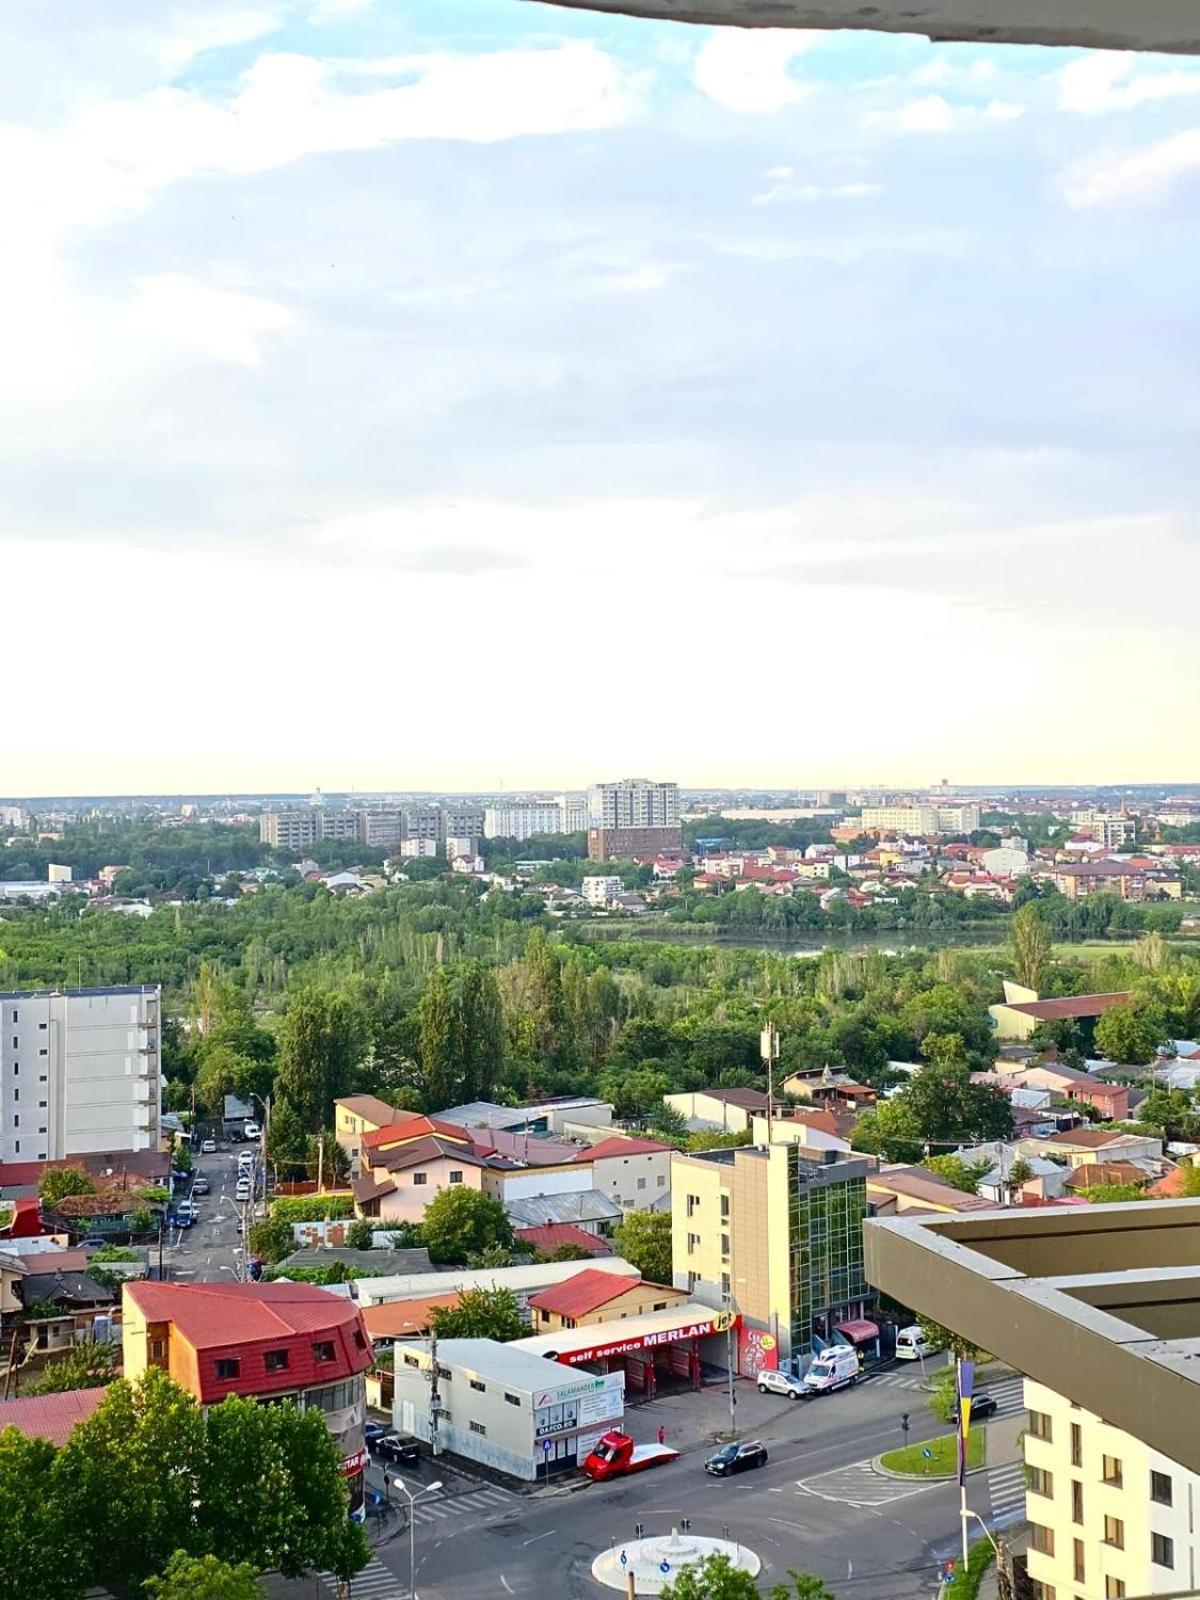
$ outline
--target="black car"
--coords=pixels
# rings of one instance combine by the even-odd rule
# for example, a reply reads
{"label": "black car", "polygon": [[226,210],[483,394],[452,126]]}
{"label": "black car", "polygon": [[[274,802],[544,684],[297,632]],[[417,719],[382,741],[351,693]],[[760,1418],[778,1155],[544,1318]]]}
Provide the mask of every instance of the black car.
{"label": "black car", "polygon": [[972,1397],[971,1406],[971,1420],[976,1421],[996,1414],[998,1407],[997,1399],[993,1394],[982,1392]]}
{"label": "black car", "polygon": [[385,1425],[375,1422],[367,1422],[364,1427],[365,1444],[368,1450],[373,1450],[378,1441],[385,1437],[390,1431]]}
{"label": "black car", "polygon": [[380,1459],[398,1465],[418,1465],[420,1460],[420,1448],[417,1442],[395,1433],[382,1434],[376,1441],[374,1447],[375,1454]]}
{"label": "black car", "polygon": [[733,1443],[725,1446],[705,1461],[705,1471],[713,1475],[726,1476],[752,1468],[766,1466],[768,1459],[767,1449],[759,1442],[752,1441],[739,1444]]}

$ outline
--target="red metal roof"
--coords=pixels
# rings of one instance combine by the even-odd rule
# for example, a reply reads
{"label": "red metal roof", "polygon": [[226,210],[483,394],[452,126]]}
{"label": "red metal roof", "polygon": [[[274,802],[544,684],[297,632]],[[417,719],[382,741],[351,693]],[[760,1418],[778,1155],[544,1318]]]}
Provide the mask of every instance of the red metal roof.
{"label": "red metal roof", "polygon": [[45,1439],[57,1446],[65,1444],[76,1425],[92,1415],[108,1390],[103,1387],[71,1390],[57,1394],[0,1402],[0,1433],[11,1426],[27,1437]]}
{"label": "red metal roof", "polygon": [[586,1268],[561,1283],[550,1287],[530,1298],[530,1306],[567,1318],[574,1318],[591,1313],[638,1286],[642,1281],[599,1270]]}
{"label": "red metal roof", "polygon": [[573,1224],[553,1223],[514,1230],[514,1239],[519,1243],[529,1245],[543,1253],[548,1254],[565,1245],[575,1245],[594,1256],[614,1254],[611,1242],[587,1232]]}
{"label": "red metal roof", "polygon": [[641,1138],[612,1136],[586,1150],[580,1151],[575,1158],[577,1163],[585,1163],[602,1159],[669,1152],[673,1147],[662,1142]]}
{"label": "red metal roof", "polygon": [[1110,1009],[1129,1001],[1131,995],[1127,992],[1116,992],[1075,996],[1024,1002],[1004,1002],[1005,1008],[1039,1020],[1056,1020],[1098,1016]]}
{"label": "red metal roof", "polygon": [[470,1134],[462,1128],[419,1114],[404,1115],[398,1112],[396,1121],[378,1129],[366,1131],[362,1137],[361,1144],[364,1149],[371,1149],[404,1143],[410,1140],[431,1135],[438,1135],[466,1142],[470,1142]]}

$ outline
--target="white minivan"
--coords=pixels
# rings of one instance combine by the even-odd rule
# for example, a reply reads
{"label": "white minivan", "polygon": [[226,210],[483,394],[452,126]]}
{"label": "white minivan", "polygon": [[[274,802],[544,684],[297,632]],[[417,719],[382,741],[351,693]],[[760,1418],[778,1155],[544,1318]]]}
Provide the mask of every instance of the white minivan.
{"label": "white minivan", "polygon": [[895,1352],[895,1358],[903,1360],[919,1360],[936,1354],[936,1347],[919,1325],[911,1325],[900,1330],[897,1334]]}
{"label": "white minivan", "polygon": [[827,1348],[812,1362],[804,1376],[805,1398],[810,1399],[817,1394],[830,1391],[857,1383],[860,1373],[859,1351],[849,1346],[834,1345]]}

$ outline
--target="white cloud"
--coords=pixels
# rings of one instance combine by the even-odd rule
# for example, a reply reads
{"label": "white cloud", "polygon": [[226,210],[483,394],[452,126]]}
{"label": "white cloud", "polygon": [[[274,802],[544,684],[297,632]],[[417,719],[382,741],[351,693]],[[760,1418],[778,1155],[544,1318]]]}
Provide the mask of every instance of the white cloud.
{"label": "white cloud", "polygon": [[266,299],[211,287],[181,273],[141,277],[134,282],[138,295],[138,314],[147,332],[181,349],[218,361],[257,366],[261,359],[260,343],[264,334],[284,331],[296,321],[290,310]]}
{"label": "white cloud", "polygon": [[984,109],[984,116],[990,119],[1003,121],[1016,120],[1025,114],[1026,107],[1020,103],[1007,101],[991,101]]}
{"label": "white cloud", "polygon": [[809,90],[790,71],[792,63],[822,37],[819,33],[804,30],[736,28],[714,28],[696,57],[693,75],[695,84],[704,94],[725,108],[740,113],[770,114],[800,101]]}
{"label": "white cloud", "polygon": [[617,272],[592,280],[591,287],[599,292],[618,293],[630,293],[654,291],[664,288],[680,268],[669,263],[657,261],[648,261],[628,270]]}
{"label": "white cloud", "polygon": [[916,133],[949,131],[954,125],[955,111],[941,95],[929,95],[911,102],[894,113],[888,114],[888,119],[898,131]]}
{"label": "white cloud", "polygon": [[771,183],[767,189],[752,196],[752,204],[760,206],[779,203],[800,202],[811,202],[829,199],[836,200],[852,200],[872,198],[885,192],[884,185],[863,181],[846,182],[838,184],[821,184],[813,182],[794,182],[794,170],[788,166],[768,169],[766,176]]}
{"label": "white cloud", "polygon": [[1192,129],[1128,153],[1098,156],[1069,168],[1062,180],[1063,195],[1072,209],[1108,208],[1115,209],[1147,208],[1168,198],[1178,183],[1200,171],[1200,129]]}
{"label": "white cloud", "polygon": [[1058,75],[1059,103],[1062,109],[1078,113],[1095,114],[1129,110],[1149,102],[1200,93],[1200,70],[1180,68],[1155,72],[1134,72],[1139,59],[1135,52],[1114,52],[1096,51],[1071,61]]}
{"label": "white cloud", "polygon": [[153,42],[154,55],[166,69],[176,71],[197,56],[211,50],[253,41],[276,31],[283,25],[284,17],[279,5],[256,6],[248,4],[234,7],[216,7],[201,13],[184,11],[166,19],[162,32]]}

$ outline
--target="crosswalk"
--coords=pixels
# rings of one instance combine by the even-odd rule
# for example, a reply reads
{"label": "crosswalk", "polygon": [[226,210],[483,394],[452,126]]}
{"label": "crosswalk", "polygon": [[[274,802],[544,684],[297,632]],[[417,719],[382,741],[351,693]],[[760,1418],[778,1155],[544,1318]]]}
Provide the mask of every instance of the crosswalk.
{"label": "crosswalk", "polygon": [[[496,1485],[464,1494],[442,1497],[434,1496],[416,1503],[413,1514],[418,1523],[436,1524],[459,1519],[465,1516],[477,1519],[512,1510],[521,1497],[512,1491]],[[400,1510],[406,1509],[400,1495]]]}
{"label": "crosswalk", "polygon": [[338,1600],[378,1600],[404,1600],[408,1593],[407,1584],[386,1568],[377,1556],[372,1556],[367,1565],[346,1584],[339,1585],[339,1581],[334,1575],[327,1573],[319,1574],[322,1587]]}
{"label": "crosswalk", "polygon": [[907,1390],[911,1392],[928,1392],[927,1385],[920,1377],[909,1377],[893,1372],[882,1372],[871,1376],[869,1380],[872,1385],[876,1385]]}
{"label": "crosswalk", "polygon": [[883,1505],[935,1487],[940,1480],[905,1479],[887,1476],[877,1470],[871,1461],[863,1461],[797,1481],[796,1488],[801,1493],[835,1503],[859,1507],[871,1507]]}
{"label": "crosswalk", "polygon": [[1014,1415],[1024,1409],[1023,1387],[1024,1378],[1017,1376],[985,1385],[985,1391],[996,1398],[998,1405],[997,1416],[1004,1417]]}
{"label": "crosswalk", "polygon": [[1023,1461],[1019,1461],[988,1469],[986,1473],[987,1483],[991,1504],[991,1521],[993,1526],[1000,1525],[1023,1519],[1025,1512],[1026,1481]]}

